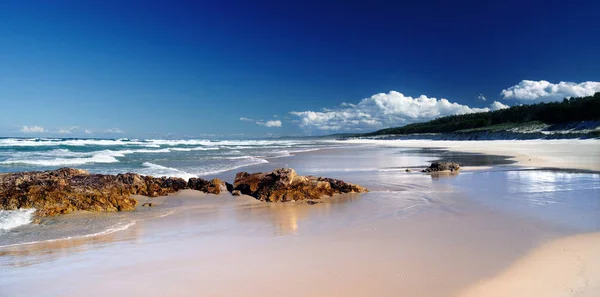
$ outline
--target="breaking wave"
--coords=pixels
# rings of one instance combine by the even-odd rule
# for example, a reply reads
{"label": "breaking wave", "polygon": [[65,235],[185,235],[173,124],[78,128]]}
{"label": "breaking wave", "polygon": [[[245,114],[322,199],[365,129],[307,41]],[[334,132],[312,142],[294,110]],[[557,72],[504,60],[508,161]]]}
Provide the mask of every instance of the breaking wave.
{"label": "breaking wave", "polygon": [[19,226],[29,224],[34,213],[36,209],[31,208],[31,209],[6,210],[0,210],[0,230],[7,230],[15,228]]}
{"label": "breaking wave", "polygon": [[187,180],[190,178],[197,177],[197,175],[175,168],[160,165],[149,162],[145,162],[142,164],[145,168],[140,170],[142,174],[154,176],[160,176],[177,177],[182,178]]}

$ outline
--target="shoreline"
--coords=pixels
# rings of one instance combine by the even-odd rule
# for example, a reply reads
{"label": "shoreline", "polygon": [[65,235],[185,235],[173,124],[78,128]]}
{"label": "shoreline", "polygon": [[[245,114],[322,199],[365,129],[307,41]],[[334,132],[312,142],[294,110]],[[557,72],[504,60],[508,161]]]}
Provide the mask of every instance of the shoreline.
{"label": "shoreline", "polygon": [[[455,152],[466,152],[497,155],[504,155],[511,156],[517,163],[513,164],[524,167],[533,167],[553,169],[572,169],[587,170],[600,173],[600,140],[595,139],[577,140],[579,139],[561,140],[497,140],[465,141],[423,140],[357,140],[345,140],[349,143],[362,144],[372,144],[411,148],[423,148],[423,147],[444,149]],[[544,145],[542,148],[538,145]]]}
{"label": "shoreline", "polygon": [[[544,257],[544,262],[527,260],[538,257],[536,251],[550,245],[551,255],[559,255],[564,245],[552,244],[569,238],[569,245],[588,247],[597,241],[580,242],[576,229],[561,229],[541,221],[532,220],[515,213],[498,211],[493,206],[484,207],[468,197],[472,191],[458,191],[455,186],[457,180],[465,180],[464,185],[484,184],[468,181],[474,177],[480,179],[490,175],[505,176],[504,172],[471,173],[446,179],[435,179],[425,174],[409,174],[399,171],[374,171],[370,168],[395,165],[391,158],[402,158],[387,148],[391,142],[385,141],[383,145],[300,152],[288,158],[276,158],[270,163],[244,167],[249,172],[263,171],[285,164],[301,168],[305,172],[313,172],[374,187],[374,191],[355,197],[335,199],[314,205],[290,203],[263,203],[247,196],[234,197],[227,193],[215,196],[193,191],[184,191],[158,198],[167,201],[183,200],[183,204],[171,214],[138,222],[125,230],[105,235],[48,245],[51,251],[44,248],[44,244],[33,247],[1,249],[17,253],[9,257],[30,257],[35,252],[43,260],[7,271],[6,292],[21,292],[17,296],[26,296],[36,293],[35,288],[23,289],[16,285],[40,269],[54,271],[46,276],[39,276],[42,285],[62,296],[77,296],[96,282],[84,276],[97,275],[107,286],[90,296],[106,296],[119,283],[118,279],[128,277],[128,289],[119,293],[137,296],[153,296],[157,295],[186,296],[191,294],[241,296],[247,295],[280,296],[282,292],[293,292],[298,296],[344,295],[349,296],[387,296],[401,293],[410,296],[490,296],[489,291],[510,292],[511,287],[503,287],[507,279],[520,279],[518,271],[525,271],[529,277],[547,265],[560,265],[553,257]],[[78,283],[65,294],[60,285],[59,274]],[[66,264],[64,268],[54,267],[54,263],[67,263],[73,251],[81,262],[77,267]],[[158,277],[162,287],[157,291],[145,285]],[[578,273],[569,266],[553,275]],[[594,256],[582,250],[573,254],[571,258]],[[352,167],[366,169],[355,173],[345,169],[349,159]],[[593,283],[598,275],[589,270],[588,280]],[[413,147],[433,147],[428,143],[415,143]],[[268,281],[252,276],[272,274]],[[160,203],[156,208],[143,210],[165,210]],[[402,141],[390,147],[406,147]],[[99,266],[106,274],[96,275]],[[180,271],[182,275],[172,275],[169,271]],[[529,263],[526,269],[520,268],[522,262]],[[363,152],[365,156],[356,156],[357,151]],[[467,152],[457,147],[452,151]],[[552,281],[558,284],[562,279]]]}

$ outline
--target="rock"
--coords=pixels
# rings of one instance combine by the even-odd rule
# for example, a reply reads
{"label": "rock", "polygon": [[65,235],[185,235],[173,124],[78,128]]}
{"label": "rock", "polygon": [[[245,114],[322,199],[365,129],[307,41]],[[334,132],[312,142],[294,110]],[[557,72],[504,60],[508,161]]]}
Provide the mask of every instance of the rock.
{"label": "rock", "polygon": [[412,172],[412,170],[408,168],[404,171],[407,172]]}
{"label": "rock", "polygon": [[240,196],[241,194],[240,190],[232,190],[231,193],[232,196]]}
{"label": "rock", "polygon": [[191,189],[201,191],[206,193],[215,194],[219,194],[228,190],[226,183],[216,178],[212,179],[211,181],[207,181],[203,179],[199,178],[190,178],[188,182],[188,188]]}
{"label": "rock", "polygon": [[152,203],[147,202],[147,203],[142,204],[143,207],[151,207],[156,206]]}
{"label": "rock", "polygon": [[274,202],[283,202],[295,200],[313,200],[320,199],[324,196],[330,196],[341,193],[355,193],[368,192],[365,188],[339,180],[310,176],[298,176],[296,172],[290,168],[281,168],[268,173],[253,173],[241,172],[236,175],[233,187],[234,191],[238,191],[242,194],[250,195],[261,201]]}
{"label": "rock", "polygon": [[0,175],[0,209],[11,210],[22,208],[37,208],[36,215],[41,216],[50,216],[67,213],[77,210],[100,211],[120,211],[133,210],[138,201],[130,197],[131,186],[120,182],[117,176],[93,174],[83,170],[67,168],[62,168],[57,170],[40,172],[32,172],[10,173]]}
{"label": "rock", "polygon": [[461,168],[460,167],[458,163],[450,162],[432,162],[430,166],[422,171],[423,172],[438,172],[447,171],[452,172],[457,171]]}
{"label": "rock", "polygon": [[188,181],[188,183],[187,188],[190,189],[194,190],[203,191],[207,187],[209,183],[208,181],[201,178],[190,178]]}
{"label": "rock", "polygon": [[227,190],[226,184],[218,179],[214,179],[209,182],[201,179],[190,179],[189,183],[180,178],[143,176],[135,173],[129,173],[114,175],[92,174],[84,170],[68,168],[62,168],[56,170],[12,173],[0,174],[0,209],[9,210],[24,208],[36,208],[36,216],[51,216],[68,213],[76,210],[95,211],[127,211],[135,209],[137,202],[131,195],[140,195],[152,197],[162,196],[188,188],[216,194]]}
{"label": "rock", "polygon": [[225,182],[226,188],[226,189],[228,192],[232,192],[233,190],[233,185],[229,183]]}

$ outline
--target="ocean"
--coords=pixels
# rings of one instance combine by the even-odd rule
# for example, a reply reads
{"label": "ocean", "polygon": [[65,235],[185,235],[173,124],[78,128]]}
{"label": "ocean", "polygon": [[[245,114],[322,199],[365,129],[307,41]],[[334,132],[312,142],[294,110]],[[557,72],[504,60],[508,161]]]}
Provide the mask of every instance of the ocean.
{"label": "ocean", "polygon": [[295,153],[316,150],[329,147],[335,147],[336,143],[332,141],[288,140],[224,140],[218,141],[202,139],[171,140],[161,139],[87,139],[65,138],[0,138],[0,172],[10,172],[48,170],[63,167],[74,167],[88,170],[93,173],[113,174],[131,172],[146,175],[180,177],[186,179],[193,177],[208,177],[223,172],[252,165],[268,163],[270,159],[289,156]]}

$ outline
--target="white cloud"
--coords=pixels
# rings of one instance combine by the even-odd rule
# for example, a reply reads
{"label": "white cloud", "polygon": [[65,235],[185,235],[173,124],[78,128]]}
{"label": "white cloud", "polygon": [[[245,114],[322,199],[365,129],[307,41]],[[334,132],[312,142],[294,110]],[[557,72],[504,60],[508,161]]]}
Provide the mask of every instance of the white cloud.
{"label": "white cloud", "polygon": [[500,103],[502,102],[494,101],[490,106],[490,108],[492,111],[504,109],[510,108],[510,106]]}
{"label": "white cloud", "polygon": [[253,119],[244,117],[240,117],[240,119],[238,120],[243,121],[255,121]]}
{"label": "white cloud", "polygon": [[414,122],[429,120],[442,116],[490,111],[490,108],[475,108],[451,102],[446,99],[429,98],[424,95],[414,98],[392,90],[388,94],[380,93],[364,99],[357,104],[343,103],[338,109],[325,109],[321,111],[313,111],[291,112],[291,114],[300,117],[299,126],[305,129],[360,131],[403,125]]}
{"label": "white cloud", "polygon": [[261,125],[268,127],[280,127],[282,126],[282,122],[279,120],[270,120],[266,122],[261,121],[257,121],[256,124]]}
{"label": "white cloud", "polygon": [[124,133],[124,131],[123,131],[118,128],[109,128],[111,129],[107,129],[106,132],[109,133],[118,133],[116,134]]}
{"label": "white cloud", "polygon": [[487,99],[483,94],[479,94],[478,97],[479,100],[486,101]]}
{"label": "white cloud", "polygon": [[57,132],[54,133],[63,134],[80,134],[84,133],[87,134],[91,134],[93,133],[89,130],[82,127],[76,126],[72,126],[68,128],[61,128],[55,131]]}
{"label": "white cloud", "polygon": [[532,101],[536,100],[541,101],[559,101],[564,98],[588,96],[600,91],[600,82],[589,81],[580,83],[568,82],[559,82],[557,85],[544,80],[537,81],[523,80],[518,84],[502,91],[501,94],[504,99],[513,99],[523,101]]}
{"label": "white cloud", "polygon": [[37,126],[23,126],[20,130],[20,132],[27,133],[42,133],[46,131],[43,127]]}

